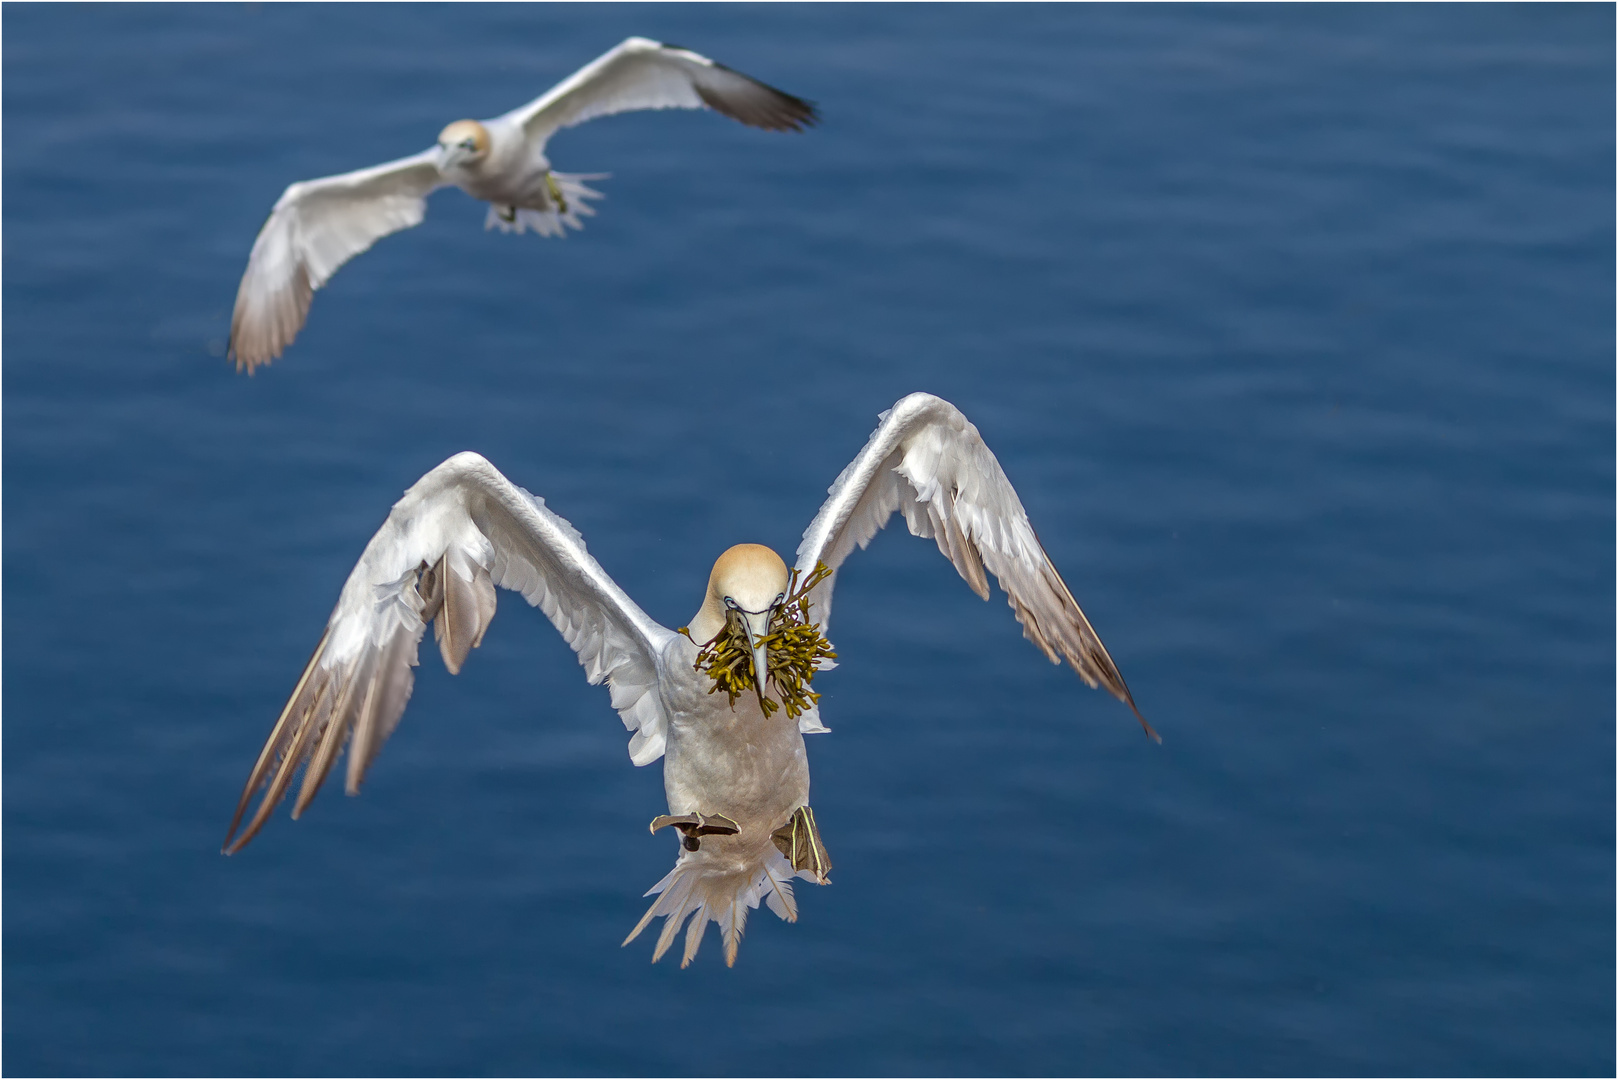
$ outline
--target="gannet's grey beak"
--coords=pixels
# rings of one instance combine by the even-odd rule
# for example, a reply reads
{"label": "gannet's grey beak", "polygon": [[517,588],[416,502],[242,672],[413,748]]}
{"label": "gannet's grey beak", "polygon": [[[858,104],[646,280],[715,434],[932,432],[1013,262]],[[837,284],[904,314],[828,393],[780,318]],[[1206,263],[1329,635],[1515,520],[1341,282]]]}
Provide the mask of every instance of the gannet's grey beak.
{"label": "gannet's grey beak", "polygon": [[768,607],[765,611],[757,613],[745,611],[741,613],[749,635],[749,641],[752,651],[755,676],[755,685],[762,707],[763,689],[768,673],[766,649],[763,642],[769,631],[769,625],[773,609]]}
{"label": "gannet's grey beak", "polygon": [[467,151],[461,146],[454,144],[446,145],[440,144],[437,151],[436,164],[441,172],[449,170],[459,166],[468,156]]}

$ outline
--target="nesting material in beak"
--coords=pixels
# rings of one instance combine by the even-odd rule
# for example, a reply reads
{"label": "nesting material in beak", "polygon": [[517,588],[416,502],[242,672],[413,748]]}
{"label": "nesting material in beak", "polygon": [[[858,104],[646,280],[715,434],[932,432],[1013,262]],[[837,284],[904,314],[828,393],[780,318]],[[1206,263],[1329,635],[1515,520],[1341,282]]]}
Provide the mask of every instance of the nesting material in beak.
{"label": "nesting material in beak", "polygon": [[[837,657],[829,642],[820,632],[819,624],[809,622],[809,592],[832,572],[822,563],[799,585],[795,569],[785,600],[763,613],[728,611],[725,627],[710,642],[702,643],[694,668],[709,675],[715,682],[709,693],[726,691],[732,705],[743,692],[754,690],[767,717],[783,706],[793,720],[813,706],[820,695],[808,689],[821,661]],[[778,696],[779,702],[766,695],[766,681]],[[689,637],[689,628],[679,628]]]}

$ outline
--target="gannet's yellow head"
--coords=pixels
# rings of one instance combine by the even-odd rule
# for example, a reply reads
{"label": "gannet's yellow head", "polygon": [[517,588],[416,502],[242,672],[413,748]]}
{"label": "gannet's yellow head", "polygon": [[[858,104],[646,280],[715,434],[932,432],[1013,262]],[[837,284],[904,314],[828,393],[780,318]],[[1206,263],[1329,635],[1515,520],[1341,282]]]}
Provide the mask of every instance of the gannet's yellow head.
{"label": "gannet's yellow head", "polygon": [[491,146],[489,132],[480,122],[473,120],[460,120],[447,125],[438,137],[438,166],[442,170],[478,163],[487,155]]}
{"label": "gannet's yellow head", "polygon": [[766,670],[761,640],[768,634],[772,613],[785,601],[789,582],[789,571],[782,559],[770,548],[756,544],[741,544],[732,547],[722,554],[713,566],[704,603],[688,627],[693,640],[700,645],[714,638],[726,625],[727,611],[737,611],[751,634],[757,672]]}

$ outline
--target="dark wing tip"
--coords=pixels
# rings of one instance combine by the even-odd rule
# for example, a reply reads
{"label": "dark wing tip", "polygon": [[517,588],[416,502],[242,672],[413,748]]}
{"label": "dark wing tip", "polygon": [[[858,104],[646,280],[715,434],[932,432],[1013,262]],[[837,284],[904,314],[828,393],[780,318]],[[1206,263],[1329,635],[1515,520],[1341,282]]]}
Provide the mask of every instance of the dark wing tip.
{"label": "dark wing tip", "polygon": [[240,844],[232,844],[232,839],[240,822],[241,812],[239,809],[228,829],[220,850],[223,855],[231,855],[240,849]]}
{"label": "dark wing tip", "polygon": [[[1067,607],[1074,615],[1086,644],[1083,655],[1064,652],[1071,668],[1093,687],[1099,683],[1131,710],[1148,736],[1160,746],[1162,739],[1138,708],[1126,682],[1064,580],[1041,543],[1040,548],[1058,594],[1065,599]],[[1094,668],[1093,675],[1084,675],[1085,668]],[[1038,542],[1037,531],[1034,538]]]}
{"label": "dark wing tip", "polygon": [[255,814],[255,820],[238,836],[237,831],[242,822],[245,812],[252,801],[254,795],[259,793],[262,785],[254,776],[243,791],[221,847],[221,854],[228,856],[236,854],[254,838],[263,826],[268,815]]}
{"label": "dark wing tip", "polygon": [[239,836],[235,835],[244,813],[251,800],[253,792],[249,790],[243,797],[229,828],[224,842],[221,848],[221,854],[228,856],[238,853],[261,831],[268,819],[268,813],[255,813],[255,818]]}
{"label": "dark wing tip", "polygon": [[814,103],[782,91],[716,62],[714,67],[741,81],[744,87],[740,92],[727,94],[696,81],[695,88],[705,104],[716,111],[740,122],[763,130],[800,132],[817,124],[822,117]]}
{"label": "dark wing tip", "polygon": [[[1103,673],[1103,681],[1109,691],[1132,711],[1146,734],[1156,743],[1161,745],[1162,739],[1138,708],[1129,689],[1122,676],[1103,649],[1100,655],[1104,662],[1097,665]],[[1098,637],[1095,643],[1100,644]]]}
{"label": "dark wing tip", "polygon": [[1128,695],[1126,689],[1126,695],[1123,699],[1133,712],[1145,732],[1156,744],[1161,745],[1163,740],[1161,736],[1144,717],[1133,701],[1132,697]]}

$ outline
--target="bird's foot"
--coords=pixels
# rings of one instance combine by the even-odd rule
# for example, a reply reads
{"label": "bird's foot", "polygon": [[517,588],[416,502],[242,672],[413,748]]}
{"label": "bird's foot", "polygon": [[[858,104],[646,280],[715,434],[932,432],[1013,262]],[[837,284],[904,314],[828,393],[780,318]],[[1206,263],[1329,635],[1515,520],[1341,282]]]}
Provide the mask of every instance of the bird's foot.
{"label": "bird's foot", "polygon": [[559,184],[551,172],[545,172],[545,179],[547,188],[557,208],[559,214],[566,215],[569,211],[568,203]]}
{"label": "bird's foot", "polygon": [[508,223],[515,223],[517,216],[517,208],[514,206],[507,206],[496,210],[502,220]]}
{"label": "bird's foot", "polygon": [[662,828],[673,826],[683,833],[683,845],[687,851],[696,851],[700,849],[700,837],[707,835],[736,835],[740,830],[736,822],[723,815],[707,815],[696,813],[684,815],[661,815],[651,820],[650,831],[654,834]]}
{"label": "bird's foot", "polygon": [[803,805],[793,812],[787,823],[770,834],[776,846],[787,858],[795,870],[814,873],[818,884],[830,884],[827,876],[832,868],[832,863],[819,835],[812,809]]}

